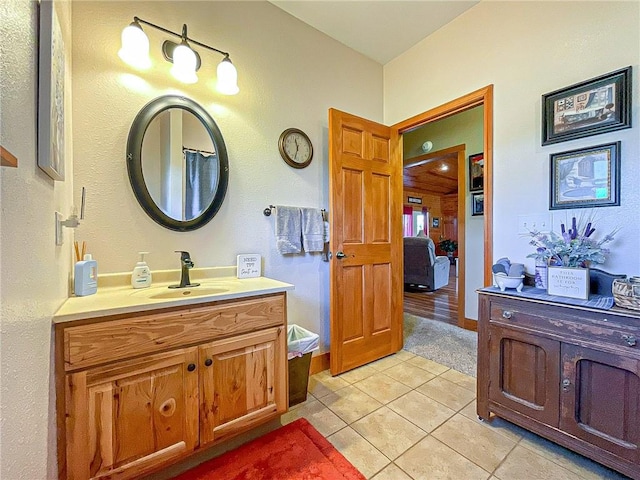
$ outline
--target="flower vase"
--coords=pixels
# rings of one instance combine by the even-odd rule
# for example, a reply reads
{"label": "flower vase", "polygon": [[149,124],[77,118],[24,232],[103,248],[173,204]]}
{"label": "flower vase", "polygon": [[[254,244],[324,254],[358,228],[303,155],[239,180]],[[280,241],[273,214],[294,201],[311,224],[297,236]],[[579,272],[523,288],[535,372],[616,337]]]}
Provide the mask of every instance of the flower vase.
{"label": "flower vase", "polygon": [[541,260],[537,260],[535,266],[535,287],[546,290],[548,285],[548,268],[547,263]]}

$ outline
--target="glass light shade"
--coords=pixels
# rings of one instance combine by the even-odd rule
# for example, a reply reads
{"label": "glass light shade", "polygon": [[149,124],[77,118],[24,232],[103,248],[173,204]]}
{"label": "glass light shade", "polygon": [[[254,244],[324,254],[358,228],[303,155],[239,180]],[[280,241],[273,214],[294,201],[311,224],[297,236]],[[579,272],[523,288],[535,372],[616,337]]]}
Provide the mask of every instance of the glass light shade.
{"label": "glass light shade", "polygon": [[173,51],[172,58],[173,56],[173,65],[171,69],[171,74],[177,79],[184,83],[193,83],[197,82],[196,68],[197,62],[196,56],[193,50],[184,43],[177,46]]}
{"label": "glass light shade", "polygon": [[148,68],[151,64],[149,56],[149,42],[148,38],[140,26],[137,22],[133,22],[123,29],[121,36],[121,48],[118,53],[119,57],[126,63],[137,68]]}
{"label": "glass light shade", "polygon": [[228,95],[234,95],[239,92],[239,88],[237,84],[237,70],[228,57],[225,57],[220,63],[217,68],[217,90],[222,93]]}

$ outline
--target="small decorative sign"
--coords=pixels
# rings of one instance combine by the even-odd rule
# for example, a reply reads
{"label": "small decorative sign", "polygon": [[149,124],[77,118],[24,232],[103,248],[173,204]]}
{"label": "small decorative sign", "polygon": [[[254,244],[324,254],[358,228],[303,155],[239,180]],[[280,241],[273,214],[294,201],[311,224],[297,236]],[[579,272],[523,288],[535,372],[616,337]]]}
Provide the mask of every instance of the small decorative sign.
{"label": "small decorative sign", "polygon": [[589,269],[585,268],[573,268],[550,266],[548,268],[548,284],[547,288],[548,294],[580,299],[589,299]]}
{"label": "small decorative sign", "polygon": [[247,278],[260,277],[262,272],[261,255],[257,254],[242,254],[237,256],[237,278]]}
{"label": "small decorative sign", "polygon": [[422,199],[419,197],[415,197],[409,196],[408,199],[408,203],[417,204],[422,204]]}

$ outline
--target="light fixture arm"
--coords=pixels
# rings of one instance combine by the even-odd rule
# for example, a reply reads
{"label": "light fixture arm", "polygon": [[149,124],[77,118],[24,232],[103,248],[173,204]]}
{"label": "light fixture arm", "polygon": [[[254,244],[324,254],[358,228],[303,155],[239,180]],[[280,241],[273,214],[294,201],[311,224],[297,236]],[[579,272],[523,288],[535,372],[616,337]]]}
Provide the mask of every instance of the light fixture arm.
{"label": "light fixture arm", "polygon": [[171,35],[178,37],[191,43],[207,49],[218,53],[222,55],[226,58],[229,58],[230,54],[229,53],[215,48],[205,44],[197,41],[187,36],[187,25],[183,24],[182,34],[177,33],[155,24],[140,18],[141,17],[134,16],[133,18],[135,22],[144,24]]}

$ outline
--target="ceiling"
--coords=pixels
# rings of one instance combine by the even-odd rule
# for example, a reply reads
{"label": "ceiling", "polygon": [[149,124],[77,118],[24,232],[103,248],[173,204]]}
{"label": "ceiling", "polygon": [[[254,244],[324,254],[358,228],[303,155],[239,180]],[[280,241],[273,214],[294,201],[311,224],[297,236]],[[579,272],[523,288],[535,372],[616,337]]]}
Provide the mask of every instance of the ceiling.
{"label": "ceiling", "polygon": [[271,0],[271,3],[327,35],[383,65],[401,54],[479,2],[477,1],[439,0],[389,0],[383,1],[373,0],[355,1],[345,0],[321,1],[297,0],[291,1]]}
{"label": "ceiling", "polygon": [[458,161],[456,152],[452,152],[445,155],[438,155],[438,151],[432,154],[424,156],[424,160],[405,166],[403,173],[403,185],[406,190],[437,195],[444,195],[457,193],[458,189]]}

